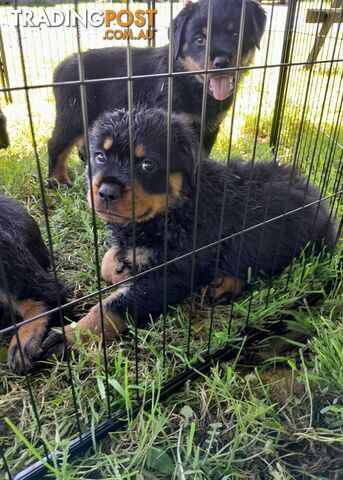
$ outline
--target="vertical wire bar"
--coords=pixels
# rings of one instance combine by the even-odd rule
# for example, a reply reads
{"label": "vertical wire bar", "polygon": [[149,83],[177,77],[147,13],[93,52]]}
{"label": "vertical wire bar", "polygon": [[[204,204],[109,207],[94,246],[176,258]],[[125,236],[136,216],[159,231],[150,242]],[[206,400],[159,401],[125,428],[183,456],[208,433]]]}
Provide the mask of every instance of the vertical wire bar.
{"label": "vertical wire bar", "polygon": [[[258,266],[262,249],[262,241],[264,236],[265,224],[268,215],[271,198],[271,188],[273,184],[273,178],[271,178],[268,183],[267,191],[268,191],[263,217],[261,235],[258,246],[254,270],[257,271]],[[285,23],[287,27],[292,29],[293,37],[291,40],[286,40],[290,43],[289,47],[290,49],[287,55],[288,57],[288,61],[291,62],[293,57],[295,45],[294,32],[296,32],[300,15],[300,1],[297,5],[295,17],[292,22]],[[282,101],[282,107],[280,113],[280,120],[278,124],[279,133],[275,140],[275,145],[273,149],[273,165],[277,164],[277,159],[281,141],[280,137],[284,122],[284,116],[286,104],[284,98]],[[285,72],[286,76],[284,82],[283,94],[286,99],[289,87],[290,75],[291,75],[289,66]],[[284,39],[288,38],[291,32],[289,32],[284,34]],[[268,296],[267,294],[266,308],[268,304]]]}
{"label": "vertical wire bar", "polygon": [[[98,247],[98,239],[96,223],[96,217],[94,203],[92,177],[92,171],[90,159],[88,124],[87,95],[85,83],[85,75],[81,47],[80,29],[78,20],[76,20],[77,45],[78,51],[78,65],[80,84],[81,105],[82,113],[82,118],[84,130],[84,134],[83,134],[88,171],[88,177],[89,183],[91,204],[94,247],[96,268],[97,285],[99,304],[102,339],[102,343],[104,359],[106,396],[108,416],[111,417],[111,411],[109,387],[108,374],[108,364],[104,322],[104,314],[102,300],[101,284],[100,267],[100,263]],[[75,11],[78,13],[78,0],[74,0]]]}
{"label": "vertical wire bar", "polygon": [[0,456],[3,462],[4,467],[4,471],[7,473],[8,479],[9,480],[13,480],[13,478],[10,472],[10,470],[5,454],[5,450],[3,446],[4,445],[0,445]]}
{"label": "vertical wire bar", "polygon": [[[274,109],[270,141],[270,145],[274,148],[278,139],[280,130],[280,121],[285,95],[286,79],[288,75],[288,66],[281,66],[280,71],[277,90],[276,103]],[[285,29],[285,36],[283,42],[283,48],[281,58],[281,62],[287,64],[290,60],[290,53],[292,41],[292,35],[297,4],[297,0],[289,0],[287,14]]]}
{"label": "vertical wire bar", "polygon": [[169,178],[170,168],[171,146],[171,120],[173,101],[173,56],[174,34],[173,7],[173,0],[170,0],[170,39],[168,53],[168,88],[167,111],[168,120],[167,131],[167,149],[166,156],[167,154],[166,175],[166,206],[164,222],[164,256],[163,260],[164,264],[163,281],[163,341],[162,345],[163,363],[165,362],[166,346],[166,325],[167,303],[167,278],[168,268],[167,264],[168,256],[168,225],[169,203]]}
{"label": "vertical wire bar", "polygon": [[[4,87],[6,87],[10,88],[10,83],[9,79],[7,62],[5,48],[2,34],[1,27],[0,28],[0,55],[2,64],[2,68],[4,80]],[[12,94],[11,90],[4,92],[4,95],[7,102],[13,102]]]}
{"label": "vertical wire bar", "polygon": [[[268,39],[267,44],[267,48],[263,75],[260,100],[258,113],[258,117],[255,136],[253,154],[253,159],[256,153],[257,142],[259,129],[261,113],[263,101],[263,97],[265,89],[265,85],[266,73],[267,69],[266,68],[268,61],[270,43],[271,27],[273,21],[273,17],[275,2],[274,0],[272,2],[272,8],[270,22],[270,27]],[[248,306],[248,310],[245,322],[245,328],[247,328],[249,323],[252,303],[254,295],[254,291],[252,287],[251,289],[250,296]],[[263,232],[264,225],[262,225],[262,230]],[[261,232],[261,239],[263,236]],[[253,278],[252,281],[253,283]]]}
{"label": "vertical wire bar", "polygon": [[189,314],[187,348],[187,357],[189,357],[190,351],[190,342],[192,322],[192,298],[194,293],[195,273],[195,255],[194,250],[196,249],[197,231],[197,225],[199,205],[202,164],[203,146],[205,127],[207,103],[208,79],[208,67],[211,44],[212,28],[213,6],[213,0],[208,0],[207,21],[207,39],[205,51],[205,70],[203,87],[202,104],[201,116],[200,139],[199,150],[197,160],[197,179],[195,203],[195,207],[193,229],[193,235],[191,263],[190,295],[191,301],[189,312]]}
{"label": "vertical wire bar", "polygon": [[[149,33],[148,46],[154,48],[156,45],[156,41],[155,34],[156,36],[155,27],[155,16],[153,16],[153,24],[148,28]],[[155,10],[156,8],[156,0],[148,0],[148,8],[151,9]],[[149,37],[152,35],[152,38]],[[169,0],[172,1],[174,0]]]}
{"label": "vertical wire bar", "polygon": [[[135,191],[134,174],[135,170],[134,159],[134,149],[133,126],[133,110],[134,106],[133,93],[133,82],[132,77],[133,73],[132,64],[132,53],[130,39],[128,34],[127,38],[126,53],[128,83],[127,84],[128,92],[129,138],[130,159],[131,181],[131,192],[132,214],[132,227],[133,249],[133,276],[134,306],[133,310],[134,332],[135,354],[135,378],[136,386],[138,387],[139,379],[138,339],[137,308],[137,281],[136,276],[137,272],[136,255],[136,224],[135,217],[136,219],[135,206]],[[138,388],[137,388],[136,393],[138,402],[140,398]],[[127,9],[129,9],[129,0],[126,0]]]}
{"label": "vertical wire bar", "polygon": [[[328,164],[327,168],[324,169],[325,172],[324,177],[323,184],[320,193],[320,199],[322,199],[325,195],[330,177],[330,175],[334,159],[332,154],[332,158],[329,157],[331,161]],[[316,224],[317,218],[319,212],[319,208],[320,204],[318,204],[316,213],[312,228],[312,233],[314,229]],[[339,180],[341,178],[342,172],[339,168],[336,174],[336,180]],[[341,162],[342,162],[343,156],[343,149],[342,151],[340,161]],[[336,187],[339,189],[339,182]],[[343,165],[340,165],[341,169],[343,168]]]}
{"label": "vertical wire bar", "polygon": [[[10,293],[9,287],[5,270],[3,260],[0,252],[0,272],[4,282],[4,286],[11,320],[13,327],[16,327],[14,331],[19,351],[20,356],[24,366],[25,365],[23,352],[18,332],[17,324],[14,311],[14,307]],[[41,435],[41,429],[42,425],[38,411],[36,401],[34,397],[30,380],[27,372],[25,369],[25,380],[29,394],[31,404],[33,411],[33,415],[36,422],[39,435]],[[45,455],[48,456],[48,451],[44,441],[40,437],[40,440],[42,443]]]}
{"label": "vertical wire bar", "polygon": [[[335,180],[333,187],[333,192],[338,192],[341,184],[342,183],[343,167],[343,150],[342,148],[340,159],[340,167],[337,172]],[[338,212],[339,204],[339,200],[340,196],[338,194],[338,197],[334,197],[331,201],[329,218],[331,219],[334,214],[334,218],[337,216]],[[335,214],[334,213],[335,206],[336,202],[336,200],[338,200],[337,202],[337,206]]]}
{"label": "vertical wire bar", "polygon": [[[328,156],[329,152],[331,153],[336,146],[340,146],[337,141],[338,140],[339,130],[338,128],[339,124],[339,120],[342,110],[343,95],[342,94],[339,110],[337,116],[337,120],[336,124],[331,126],[328,136],[332,140],[330,150],[329,147],[326,151],[325,158]],[[321,147],[320,145],[319,155],[320,155],[323,147],[325,135],[326,132],[322,130],[321,132],[322,134]],[[314,174],[313,179],[314,183],[317,176],[319,166],[319,162],[317,162],[316,168]],[[338,91],[341,92],[343,83],[343,76],[341,76]],[[325,126],[328,122],[328,118],[330,113],[328,108],[327,110],[326,121],[324,122]],[[334,91],[334,85],[332,88],[331,97],[329,101],[330,106],[332,102],[332,98]],[[336,104],[339,101],[337,100]]]}
{"label": "vertical wire bar", "polygon": [[[250,197],[252,180],[254,172],[255,160],[256,150],[257,144],[258,128],[260,120],[261,111],[262,105],[263,94],[262,93],[260,100],[257,122],[257,127],[254,144],[253,151],[253,156],[251,162],[251,170],[249,176],[248,186],[245,203],[243,217],[242,231],[246,230],[246,224],[247,220],[249,203]],[[244,233],[242,233],[239,238],[238,257],[237,256],[236,268],[234,278],[234,290],[238,278],[240,262],[243,247],[244,239]],[[232,321],[235,302],[235,299],[233,299],[231,304],[230,325]],[[247,316],[246,321],[246,326],[249,319],[249,316]],[[263,86],[262,91],[263,93]]]}
{"label": "vertical wire bar", "polygon": [[[292,83],[293,90],[297,91],[296,92],[296,97],[294,102],[294,110],[295,108],[294,116],[300,114],[300,107],[298,107],[302,94],[302,87],[301,89],[302,78],[307,70],[298,65],[293,71],[297,72],[298,80],[294,86],[294,80]],[[304,26],[302,26],[300,32],[296,32],[296,36],[293,43],[297,44],[300,38],[302,42],[301,47],[301,52],[306,52],[310,45],[311,40],[311,36],[308,32],[305,25],[305,31],[303,30]],[[303,3],[303,2],[299,4],[299,11],[305,11],[306,7],[310,4],[307,2]],[[312,96],[313,84],[311,84],[311,89],[310,98],[317,99],[313,94]],[[306,140],[308,136],[309,128],[307,128],[306,133]],[[301,61],[303,57],[302,56],[297,60]],[[306,39],[302,38],[306,35]]]}
{"label": "vertical wire bar", "polygon": [[[332,198],[330,203],[331,203],[329,215],[329,220],[330,222],[333,215],[335,219],[338,215],[339,204],[339,200],[340,200],[342,195],[338,194],[340,187],[341,184],[342,186],[343,170],[343,150],[342,150],[339,162],[340,162],[340,166],[337,171],[335,178],[333,189],[333,192],[336,193],[336,196]],[[334,210],[336,202],[337,200],[337,206],[335,214],[334,214]]]}
{"label": "vertical wire bar", "polygon": [[[310,157],[307,150],[312,148],[312,143],[313,137],[315,130],[315,126],[311,120],[307,120],[312,124],[307,126],[306,131],[303,137],[302,143],[303,147],[303,152],[299,153],[299,157],[298,168],[302,170],[306,171],[308,166],[308,161]],[[315,93],[322,91],[324,83],[324,74],[321,78],[317,76],[317,81],[313,81],[311,87],[309,97],[313,99],[311,103],[309,100],[308,107],[312,114],[314,111],[316,117],[320,104]],[[330,81],[330,75],[329,78]]]}
{"label": "vertical wire bar", "polygon": [[[231,158],[231,153],[233,130],[237,95],[238,81],[238,77],[239,73],[237,69],[240,65],[241,61],[244,34],[246,2],[243,0],[240,21],[240,32],[237,50],[237,56],[233,97],[233,101],[231,113],[232,117],[231,118],[230,135],[226,165],[224,184],[224,188],[221,209],[218,237],[218,241],[221,239],[223,231],[225,214],[226,200],[226,196],[228,184],[230,162]],[[207,356],[209,356],[210,352],[214,314],[215,300],[213,297],[211,307],[209,336],[207,348]],[[218,274],[220,254],[221,252],[222,244],[218,242],[217,248],[214,273],[214,285],[216,285]],[[231,327],[229,327],[230,332]]]}
{"label": "vertical wire bar", "polygon": [[[286,101],[290,83],[291,73],[295,69],[290,64],[293,60],[295,53],[294,53],[296,45],[295,36],[297,30],[301,9],[299,0],[291,0],[296,3],[295,7],[296,11],[295,16],[291,22],[285,24],[285,31],[289,28],[288,34],[289,36],[288,40],[285,32],[283,43],[287,38],[289,44],[288,48],[286,61],[284,65],[281,65],[281,68],[284,67],[284,77],[282,80],[283,87],[282,88],[282,93],[283,97],[279,99],[280,105],[280,110],[278,114],[280,118],[277,121],[277,130],[275,140],[272,139],[273,133],[271,129],[271,136],[270,145],[272,148],[274,160],[274,165],[277,161],[281,143],[282,130],[285,123]],[[280,93],[277,89],[276,96],[276,103],[279,96],[280,98]],[[283,57],[279,60],[283,63]],[[273,117],[273,121],[274,123],[274,115]],[[273,128],[273,123],[272,124],[272,130]],[[275,111],[276,106],[274,108]]]}
{"label": "vertical wire bar", "polygon": [[[20,52],[20,59],[22,70],[25,93],[26,104],[29,116],[29,125],[36,164],[37,174],[39,181],[40,192],[41,196],[48,241],[51,264],[53,270],[53,274],[57,290],[58,286],[58,281],[53,249],[53,244],[49,222],[49,218],[43,181],[43,177],[40,164],[34,129],[28,86],[25,60],[24,57],[23,48],[20,25],[18,24],[17,28],[18,40]],[[67,354],[68,373],[72,392],[73,406],[75,411],[77,427],[79,436],[82,434],[77,405],[74,385],[72,377],[69,355]],[[65,345],[66,347],[66,338],[64,328],[64,319],[61,307],[61,299],[59,293],[57,293],[57,302],[59,310],[59,318],[64,336]],[[17,1],[15,1],[15,8],[17,8]],[[46,447],[44,443],[44,447],[47,455]]]}
{"label": "vertical wire bar", "polygon": [[[297,159],[300,146],[301,139],[306,115],[306,107],[308,99],[313,69],[314,64],[311,62],[310,69],[306,89],[304,98],[303,107],[299,130],[296,143],[290,178],[288,183],[286,200],[283,212],[283,217],[281,221],[275,253],[273,259],[271,273],[269,283],[268,291],[266,301],[266,306],[268,305],[272,284],[272,278],[274,274],[276,265],[276,260],[278,256],[279,251],[281,242],[281,232],[283,228],[284,224],[285,216],[288,206],[291,189],[294,176],[296,172]],[[321,0],[321,7],[323,4],[323,0]],[[318,23],[317,30],[318,32],[319,25]]]}
{"label": "vertical wire bar", "polygon": [[[327,103],[327,96],[328,88],[331,78],[331,73],[335,56],[338,40],[339,35],[340,25],[342,21],[342,12],[341,14],[341,18],[337,29],[337,33],[335,39],[334,47],[332,55],[332,61],[329,65],[329,69],[327,85],[325,95],[323,102],[323,106],[321,115],[321,119],[320,123],[322,122],[322,118],[324,114],[325,109],[324,109],[327,105],[331,105],[333,90],[334,90],[332,87],[330,98]],[[316,89],[312,85],[312,90],[317,91],[322,91],[324,83],[325,76],[323,74],[320,79],[317,80],[317,83],[313,82],[317,87]],[[314,105],[319,106],[318,100],[315,94],[313,94],[312,108],[310,108],[311,113],[314,109]],[[308,151],[306,150],[308,135],[309,128],[308,128],[304,143],[304,152]],[[323,145],[323,138],[322,136],[321,144],[319,149],[318,158],[320,157],[321,152]],[[311,131],[310,140],[312,140],[315,127],[313,121],[313,127]],[[313,156],[315,150],[317,153],[317,146],[318,140],[316,140],[316,147],[313,148]],[[307,169],[307,160],[304,168]],[[299,167],[303,168],[302,161]],[[320,80],[320,85],[318,89],[318,83]],[[329,47],[327,47],[327,54],[329,53],[328,50]],[[327,116],[329,111],[329,107],[327,110]],[[304,159],[305,152],[302,156]]]}
{"label": "vertical wire bar", "polygon": [[[41,169],[37,146],[35,137],[34,128],[32,117],[32,113],[27,84],[26,69],[23,55],[22,58],[22,62],[24,83],[27,88],[25,90],[26,95],[27,107],[29,114],[30,128],[38,176],[43,209],[49,249],[51,264],[53,275],[57,289],[58,278],[54,254],[52,236],[49,221],[49,217],[43,181],[43,177]],[[79,437],[81,438],[82,431],[76,397],[75,389],[70,361],[70,353],[67,347],[67,341],[65,333],[65,325],[60,295],[57,292],[57,302],[59,310],[59,318],[62,329],[64,340],[64,345],[66,353],[67,366],[70,385],[71,387],[74,411],[75,411],[77,428]],[[21,39],[19,40],[21,53],[22,51],[22,44]]]}
{"label": "vertical wire bar", "polygon": [[[304,207],[306,201],[308,190],[310,186],[311,175],[314,164],[315,157],[319,136],[321,123],[323,118],[326,102],[331,76],[332,71],[333,63],[331,63],[329,68],[328,77],[323,100],[322,107],[318,124],[317,133],[314,145],[313,150],[312,158],[310,164],[305,187],[302,204],[303,209],[301,213],[300,219],[300,223],[302,223],[305,211]],[[285,288],[285,291],[287,291],[293,268],[293,265],[291,265],[288,272]],[[294,247],[292,257],[294,257],[296,253],[298,247],[300,230],[298,230]],[[311,233],[311,237],[315,227],[320,206],[320,203],[318,203],[317,209]],[[334,57],[336,50],[338,38],[339,29],[338,27],[337,38],[336,36],[332,57]],[[303,275],[305,271],[305,264],[303,270]],[[325,170],[325,163],[322,168]],[[341,19],[342,19],[343,12],[342,10]],[[329,228],[329,224],[328,222],[327,228]]]}

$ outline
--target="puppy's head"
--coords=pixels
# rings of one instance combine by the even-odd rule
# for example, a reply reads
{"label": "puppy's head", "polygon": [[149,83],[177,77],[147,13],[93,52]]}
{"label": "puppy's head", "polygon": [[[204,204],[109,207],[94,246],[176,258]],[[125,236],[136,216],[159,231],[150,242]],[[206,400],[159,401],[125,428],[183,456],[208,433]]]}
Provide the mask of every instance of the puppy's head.
{"label": "puppy's head", "polygon": [[[189,2],[176,18],[174,22],[174,58],[180,60],[183,64],[185,69],[191,71],[204,70],[206,66],[205,52],[208,39],[207,30],[208,0],[199,0],[198,4]],[[211,41],[208,62],[208,69],[223,69],[237,66],[238,48],[241,18],[243,6],[243,0],[213,0]],[[264,32],[266,21],[266,14],[258,2],[254,0],[246,0],[245,5],[244,27],[241,58],[240,66],[246,66],[252,61],[256,48],[259,48],[261,38]],[[217,101],[225,100],[233,93],[234,85],[234,73],[209,74],[209,92]],[[203,84],[204,77],[201,73],[194,77]]]}
{"label": "puppy's head", "polygon": [[[134,217],[136,222],[146,221],[165,211],[167,206],[173,208],[182,205],[192,186],[197,145],[193,131],[184,116],[172,114],[170,130],[170,155],[169,174],[167,174],[168,120],[167,113],[160,109],[135,109],[132,114],[133,172],[131,170],[129,125],[129,113],[124,110],[116,110],[101,117],[95,122],[90,134],[90,142],[93,198],[96,213],[105,220],[112,223],[130,223]],[[88,199],[91,204],[91,189],[89,188]]]}

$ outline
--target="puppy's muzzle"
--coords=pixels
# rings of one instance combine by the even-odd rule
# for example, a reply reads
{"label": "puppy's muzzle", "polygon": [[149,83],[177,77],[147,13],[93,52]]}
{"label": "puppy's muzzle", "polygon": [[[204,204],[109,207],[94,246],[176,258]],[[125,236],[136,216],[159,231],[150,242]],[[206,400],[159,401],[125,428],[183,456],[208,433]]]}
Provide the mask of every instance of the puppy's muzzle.
{"label": "puppy's muzzle", "polygon": [[100,187],[98,191],[98,196],[99,200],[102,205],[108,207],[112,207],[122,195],[123,187],[121,184],[112,182],[103,182]]}
{"label": "puppy's muzzle", "polygon": [[230,61],[232,60],[232,56],[230,56],[230,58],[226,56],[218,56],[214,58],[213,63],[214,68],[218,69],[227,68],[230,66]]}

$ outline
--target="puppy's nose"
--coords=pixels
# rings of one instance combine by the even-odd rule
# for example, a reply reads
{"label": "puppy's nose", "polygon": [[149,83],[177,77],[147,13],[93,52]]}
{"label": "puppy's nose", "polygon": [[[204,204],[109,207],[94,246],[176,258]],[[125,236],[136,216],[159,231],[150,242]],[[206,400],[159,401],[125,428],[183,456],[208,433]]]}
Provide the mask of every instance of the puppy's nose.
{"label": "puppy's nose", "polygon": [[220,56],[214,58],[213,64],[215,68],[227,68],[230,66],[229,59],[228,57]]}
{"label": "puppy's nose", "polygon": [[102,183],[98,191],[98,195],[100,199],[101,202],[106,204],[108,205],[112,204],[120,198],[122,190],[120,185],[115,183]]}

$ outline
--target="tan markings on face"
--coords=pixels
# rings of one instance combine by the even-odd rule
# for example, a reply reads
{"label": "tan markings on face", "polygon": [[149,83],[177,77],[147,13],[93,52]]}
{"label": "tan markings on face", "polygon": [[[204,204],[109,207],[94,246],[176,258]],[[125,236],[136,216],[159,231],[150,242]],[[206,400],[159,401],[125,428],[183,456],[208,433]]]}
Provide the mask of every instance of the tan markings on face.
{"label": "tan markings on face", "polygon": [[207,35],[207,27],[203,27],[202,30],[203,35],[206,37]]}
{"label": "tan markings on face", "polygon": [[182,56],[185,56],[188,50],[188,44],[189,43],[185,42],[182,48]]}
{"label": "tan markings on face", "polygon": [[107,151],[112,147],[113,143],[113,139],[111,137],[107,137],[105,140],[103,145],[104,151]]}
{"label": "tan markings on face", "polygon": [[214,297],[218,300],[227,294],[238,295],[242,290],[244,286],[245,282],[241,279],[230,276],[225,277],[217,278],[216,286],[214,290]]}
{"label": "tan markings on face", "polygon": [[183,184],[183,177],[182,173],[174,173],[169,176],[169,182],[171,189],[172,200],[175,202],[176,200],[180,198]]}
{"label": "tan markings on face", "polygon": [[[132,192],[130,184],[125,188],[121,196],[111,209],[106,209],[99,200],[98,194],[100,177],[95,175],[92,182],[93,190],[94,207],[97,214],[106,221],[114,223],[129,223],[132,218]],[[138,223],[148,220],[160,213],[164,212],[167,204],[165,194],[150,194],[144,191],[139,182],[135,181],[134,192],[135,202],[134,206],[135,220]],[[180,172],[174,174],[170,174],[169,179],[170,188],[168,206],[173,207],[180,197],[183,183],[183,176]],[[88,202],[91,207],[91,199],[90,190],[88,190]]]}
{"label": "tan markings on face", "polygon": [[233,22],[229,22],[228,27],[228,31],[231,32],[234,30],[234,26]]}
{"label": "tan markings on face", "polygon": [[130,274],[128,269],[123,262],[119,261],[117,254],[119,249],[115,246],[112,246],[106,253],[103,258],[101,268],[101,275],[103,279],[112,284],[120,282],[128,278]]}
{"label": "tan markings on face", "polygon": [[[154,259],[155,257],[155,253],[152,249],[143,247],[136,247],[136,256],[135,258],[136,262],[136,266],[138,270],[139,271],[143,270],[145,267],[149,267]],[[134,261],[133,254],[133,249],[130,249],[126,254],[126,260],[132,267],[133,265],[133,259]]]}
{"label": "tan markings on face", "polygon": [[144,157],[145,155],[146,154],[144,145],[140,144],[136,145],[134,152],[135,157],[140,158]]}
{"label": "tan markings on face", "polygon": [[[195,71],[202,70],[203,68],[203,64],[198,64],[191,56],[187,55],[181,58],[181,62],[182,62],[186,70],[191,71]],[[194,78],[200,83],[203,84],[204,80],[204,78],[202,74],[194,74]]]}
{"label": "tan markings on face", "polygon": [[215,68],[212,60],[210,59],[208,59],[208,69],[210,70]]}
{"label": "tan markings on face", "polygon": [[[65,330],[69,346],[72,347],[75,345],[75,340],[76,328],[80,333],[81,341],[86,344],[91,338],[89,334],[95,335],[101,338],[102,336],[102,327],[100,303],[92,307],[88,314],[78,321],[74,328],[70,326],[65,327]],[[119,287],[114,293],[113,293],[106,298],[102,303],[103,309],[102,307],[104,322],[104,332],[106,340],[114,340],[119,338],[120,334],[127,330],[127,323],[119,314],[111,310],[111,306],[118,296],[126,294],[130,287],[129,285]]]}
{"label": "tan markings on face", "polygon": [[255,49],[250,49],[246,55],[242,57],[241,61],[241,65],[244,66],[248,66],[252,64],[253,63],[253,59],[255,54]]}
{"label": "tan markings on face", "polygon": [[187,54],[182,60],[183,63],[186,69],[190,71],[194,71],[201,70],[202,68],[202,66],[197,63],[191,56],[187,56]]}
{"label": "tan markings on face", "polygon": [[[32,366],[32,361],[40,356],[42,349],[42,342],[47,330],[49,318],[46,315],[40,318],[20,327],[17,333],[23,355],[23,359],[19,351],[16,334],[13,336],[10,343],[8,353],[8,359],[9,367],[14,371],[21,373]],[[42,314],[49,309],[44,303],[29,299],[16,303],[16,309],[24,321]]]}
{"label": "tan markings on face", "polygon": [[[95,210],[97,210],[98,200],[98,191],[100,187],[100,183],[101,177],[100,175],[95,175],[93,176],[92,177],[92,186],[93,196],[94,206]],[[87,197],[88,202],[90,207],[92,208],[91,195],[91,190],[92,189],[88,188]]]}
{"label": "tan markings on face", "polygon": [[58,182],[62,184],[71,185],[71,181],[68,175],[68,167],[67,169],[68,164],[67,160],[70,153],[72,149],[72,146],[70,146],[61,153],[60,153],[58,157],[57,164],[52,173],[53,178],[55,178]]}

